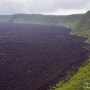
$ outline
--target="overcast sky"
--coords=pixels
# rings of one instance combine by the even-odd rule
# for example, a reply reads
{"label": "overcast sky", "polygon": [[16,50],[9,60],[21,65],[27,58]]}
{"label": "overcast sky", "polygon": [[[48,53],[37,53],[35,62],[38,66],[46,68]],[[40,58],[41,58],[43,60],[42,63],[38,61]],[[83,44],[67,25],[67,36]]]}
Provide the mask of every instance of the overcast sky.
{"label": "overcast sky", "polygon": [[84,13],[89,10],[90,10],[90,0],[0,0],[0,14],[4,14],[2,15],[9,14],[14,14],[21,13],[25,13],[32,14],[30,13],[37,14],[47,14],[62,15],[74,14],[79,13]]}

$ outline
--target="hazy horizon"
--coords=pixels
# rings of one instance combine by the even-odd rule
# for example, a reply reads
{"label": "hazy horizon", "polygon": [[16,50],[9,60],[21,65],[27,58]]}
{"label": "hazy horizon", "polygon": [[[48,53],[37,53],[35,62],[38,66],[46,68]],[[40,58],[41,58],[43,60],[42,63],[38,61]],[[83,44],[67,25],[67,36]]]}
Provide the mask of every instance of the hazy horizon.
{"label": "hazy horizon", "polygon": [[41,15],[50,15],[63,16],[71,15],[78,14],[84,14],[89,11],[90,11],[90,10],[86,10],[88,11],[78,12],[65,14],[63,12],[62,14],[52,13],[25,13],[21,12],[23,13],[19,13],[7,14],[0,14],[1,15],[12,15],[23,14],[30,15],[28,14],[33,15],[31,14],[36,15],[34,14]]}
{"label": "hazy horizon", "polygon": [[30,14],[38,14],[53,15],[64,15],[79,14],[84,13],[88,11],[89,9],[90,11],[90,0],[62,0],[64,1],[60,0],[0,0],[0,15],[9,15],[21,13]]}

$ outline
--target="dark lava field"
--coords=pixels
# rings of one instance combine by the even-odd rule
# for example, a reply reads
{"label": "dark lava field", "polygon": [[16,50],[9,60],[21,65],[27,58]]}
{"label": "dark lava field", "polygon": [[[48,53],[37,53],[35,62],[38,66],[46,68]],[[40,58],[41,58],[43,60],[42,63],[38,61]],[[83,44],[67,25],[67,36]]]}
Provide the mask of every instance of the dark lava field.
{"label": "dark lava field", "polygon": [[60,77],[65,77],[68,71],[70,71],[70,70],[80,66],[84,62],[86,61],[88,53],[87,47],[89,45],[83,42],[87,39],[82,37],[71,35],[69,34],[71,30],[68,28],[57,26],[35,25],[7,24],[0,24],[0,90],[46,90],[47,88],[58,80],[62,78]]}

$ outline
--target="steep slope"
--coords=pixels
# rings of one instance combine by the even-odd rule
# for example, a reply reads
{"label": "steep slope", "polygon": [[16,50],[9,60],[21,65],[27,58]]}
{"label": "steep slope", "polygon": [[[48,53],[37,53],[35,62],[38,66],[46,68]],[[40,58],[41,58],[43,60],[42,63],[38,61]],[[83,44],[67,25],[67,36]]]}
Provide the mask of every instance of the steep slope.
{"label": "steep slope", "polygon": [[78,35],[81,36],[87,37],[88,39],[86,42],[90,43],[90,11],[88,11],[81,19],[71,33],[72,34]]}
{"label": "steep slope", "polygon": [[[35,24],[44,24],[55,25],[59,25],[69,27],[73,29],[74,30],[70,33],[72,34],[86,37],[88,38],[87,42],[90,43],[90,11],[89,11],[84,15],[78,15],[62,16],[58,16],[42,15],[37,15],[33,14],[29,15],[25,14],[19,14],[13,15],[6,17],[8,16],[0,16],[0,22],[15,23],[20,23]],[[89,89],[87,88],[83,88],[84,84],[85,86],[85,81],[86,83],[90,83],[90,58],[89,61],[84,67],[80,68],[80,69],[69,81],[65,83],[61,83],[60,81],[59,85],[58,83],[55,89],[56,90],[90,90],[90,87]]]}
{"label": "steep slope", "polygon": [[[67,82],[63,83],[61,82],[56,85],[55,90],[90,90],[90,55],[89,58],[85,65],[86,66],[81,67],[77,73]],[[80,20],[77,24],[76,27],[74,27],[72,32],[70,33],[72,34],[80,36],[84,36],[84,37],[88,38],[86,42],[90,44],[90,11],[88,11]],[[90,47],[86,48],[90,50]]]}
{"label": "steep slope", "polygon": [[[90,63],[87,64],[87,65],[79,69],[79,72],[78,70],[77,74],[74,75],[68,82],[61,84],[62,83],[57,84],[57,85],[55,90],[90,90],[90,67]],[[87,83],[89,84],[89,85],[84,84]],[[88,87],[88,88],[87,89],[87,87]]]}
{"label": "steep slope", "polygon": [[5,15],[7,16],[3,15],[5,16],[1,15],[0,18],[0,22],[4,22],[5,24],[5,22],[12,23],[17,23],[32,24],[41,24],[54,25],[58,25],[73,28],[71,27],[75,27],[76,24],[82,16],[84,14],[79,14],[71,15],[61,16],[49,15],[35,14],[17,14],[13,15]]}

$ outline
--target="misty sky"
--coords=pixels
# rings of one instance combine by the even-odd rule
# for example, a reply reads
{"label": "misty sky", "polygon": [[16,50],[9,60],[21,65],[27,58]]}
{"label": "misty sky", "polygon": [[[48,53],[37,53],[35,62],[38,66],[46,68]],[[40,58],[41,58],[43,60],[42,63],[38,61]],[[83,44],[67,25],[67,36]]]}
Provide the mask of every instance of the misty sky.
{"label": "misty sky", "polygon": [[7,14],[11,14],[24,13],[33,14],[31,13],[36,14],[47,14],[62,15],[74,14],[79,13],[84,13],[89,10],[90,10],[90,0],[0,0],[0,14],[4,14],[3,15]]}

